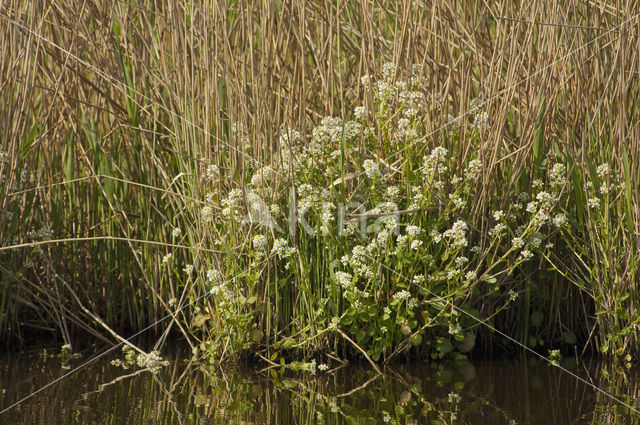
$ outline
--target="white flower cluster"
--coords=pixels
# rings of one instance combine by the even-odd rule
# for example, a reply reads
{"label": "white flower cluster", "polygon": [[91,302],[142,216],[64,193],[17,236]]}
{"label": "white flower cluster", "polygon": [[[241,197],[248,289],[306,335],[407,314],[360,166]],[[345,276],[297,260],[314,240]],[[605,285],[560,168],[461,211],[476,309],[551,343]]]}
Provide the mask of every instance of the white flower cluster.
{"label": "white flower cluster", "polygon": [[255,235],[253,239],[252,244],[254,248],[260,251],[263,251],[266,247],[267,243],[267,239],[266,236],[262,235]]}
{"label": "white flower cluster", "polygon": [[515,237],[513,238],[512,239],[512,245],[514,249],[518,249],[524,246],[525,242],[524,241],[521,237]]}
{"label": "white flower cluster", "polygon": [[[356,245],[352,250],[351,256],[346,254],[342,256],[341,261],[344,266],[349,266],[357,275],[362,276],[368,279],[373,279],[375,275],[373,270],[367,263],[367,248],[360,245]],[[348,280],[351,281],[351,276]]]}
{"label": "white flower cluster", "polygon": [[397,292],[393,295],[393,300],[397,302],[398,303],[400,303],[411,298],[411,293],[406,290],[402,290]]}
{"label": "white flower cluster", "polygon": [[386,195],[391,201],[395,201],[398,197],[400,192],[400,189],[396,186],[388,186],[386,190]]}
{"label": "white flower cluster", "polygon": [[201,216],[202,218],[205,223],[209,223],[213,221],[214,215],[214,211],[212,207],[210,206],[206,206],[201,209]]}
{"label": "white flower cluster", "polygon": [[507,226],[503,223],[497,223],[493,228],[489,230],[488,235],[494,237],[499,237],[507,228]]}
{"label": "white flower cluster", "polygon": [[564,213],[560,213],[553,217],[553,223],[556,227],[560,228],[564,227],[568,223],[568,219]]}
{"label": "white flower cluster", "polygon": [[266,185],[272,176],[274,172],[273,168],[269,166],[264,166],[255,171],[251,179],[250,183],[251,187],[256,188]]}
{"label": "white flower cluster", "polygon": [[489,127],[489,116],[487,112],[485,111],[484,111],[477,113],[472,124],[472,128],[473,128],[479,131],[483,131],[488,129]]}
{"label": "white flower cluster", "polygon": [[122,349],[124,356],[124,360],[117,359],[112,361],[111,364],[118,367],[120,366],[127,369],[135,364],[139,367],[149,369],[152,373],[156,373],[160,368],[169,364],[168,361],[163,361],[158,351],[152,351],[149,353],[136,353],[133,348],[125,344]]}
{"label": "white flower cluster", "polygon": [[523,250],[518,257],[524,261],[526,261],[533,257],[533,253],[531,251],[527,250]]}
{"label": "white flower cluster", "polygon": [[411,119],[417,116],[421,112],[425,109],[426,105],[425,97],[423,92],[418,91],[404,90],[399,93],[399,99],[402,105],[402,112],[404,117]]}
{"label": "white flower cluster", "polygon": [[331,222],[335,221],[335,213],[334,215],[335,205],[330,202],[324,202],[322,205],[320,217],[321,226],[320,227],[320,232],[326,236],[329,232],[329,226]]}
{"label": "white flower cluster", "polygon": [[172,253],[169,253],[164,256],[163,256],[162,260],[162,264],[168,264],[172,258]]}
{"label": "white flower cluster", "polygon": [[146,355],[141,353],[137,355],[136,363],[139,367],[143,368],[147,368],[154,372],[159,370],[162,366],[166,366],[169,364],[168,361],[163,361],[158,351],[152,351]]}
{"label": "white flower cluster", "polygon": [[445,160],[446,162],[448,152],[446,148],[439,146],[432,150],[429,156],[424,156],[423,159],[422,171],[425,178],[430,182],[436,174],[440,175],[446,172],[447,168],[445,165]]}
{"label": "white flower cluster", "polygon": [[392,62],[387,62],[383,64],[382,71],[382,75],[385,81],[392,81],[395,76],[396,71],[396,67],[394,63]]}
{"label": "white flower cluster", "polygon": [[442,236],[449,238],[452,246],[455,247],[460,247],[467,246],[468,242],[466,236],[466,232],[468,228],[467,224],[463,220],[459,220],[454,223],[452,227],[444,232]]}
{"label": "white flower cluster", "polygon": [[[244,198],[242,190],[238,188],[234,188],[228,193],[227,198],[223,199],[222,202],[223,207],[222,214],[226,217],[231,217],[234,212],[240,207]],[[236,217],[236,220],[240,220],[240,217]]]}
{"label": "white flower cluster", "polygon": [[179,237],[181,234],[181,229],[179,228],[174,228],[172,231],[172,236],[175,238]]}
{"label": "white flower cluster", "polygon": [[287,258],[291,256],[295,252],[295,248],[289,247],[287,242],[284,238],[280,238],[275,240],[272,248],[271,254],[276,255],[280,258]]}
{"label": "white flower cluster", "polygon": [[482,162],[478,159],[474,159],[469,162],[467,167],[465,171],[465,176],[468,180],[473,181],[477,181],[481,174],[482,170]]}
{"label": "white flower cluster", "polygon": [[364,160],[363,167],[366,175],[371,179],[373,179],[382,175],[380,169],[379,164],[375,161],[371,159]]}
{"label": "white flower cluster", "polygon": [[54,233],[53,229],[47,225],[43,225],[39,230],[27,233],[29,238],[35,241],[45,241],[53,239]]}
{"label": "white flower cluster", "polygon": [[402,141],[408,141],[417,140],[418,136],[417,130],[411,126],[410,120],[407,118],[402,118],[398,120],[397,127],[396,135],[395,136],[397,140]]}
{"label": "white flower cluster", "polygon": [[362,121],[366,121],[368,118],[368,112],[366,107],[362,106],[356,106],[354,112],[354,117],[358,120]]}
{"label": "white flower cluster", "polygon": [[549,182],[554,190],[558,190],[566,184],[566,173],[564,164],[558,163],[555,163],[548,173]]}
{"label": "white flower cluster", "polygon": [[600,179],[605,180],[608,175],[609,175],[610,169],[608,164],[606,163],[602,163],[604,164],[599,165],[596,170],[597,174]]}
{"label": "white flower cluster", "polygon": [[211,164],[213,165],[208,165],[206,169],[206,178],[211,182],[214,184],[218,183],[220,176],[220,171],[218,166]]}
{"label": "white flower cluster", "polygon": [[207,275],[207,281],[213,284],[214,285],[219,285],[223,284],[223,276],[221,272],[219,270],[215,269],[209,269],[207,272],[206,277]]}
{"label": "white flower cluster", "polygon": [[[317,190],[313,188],[310,184],[305,184],[300,185],[297,189],[298,199],[297,208],[299,213],[302,214],[320,202],[320,196]],[[302,217],[299,218],[302,219]]]}
{"label": "white flower cluster", "polygon": [[344,272],[339,272],[335,273],[336,280],[339,285],[344,288],[349,288],[352,284],[352,282],[353,278],[351,274]]}

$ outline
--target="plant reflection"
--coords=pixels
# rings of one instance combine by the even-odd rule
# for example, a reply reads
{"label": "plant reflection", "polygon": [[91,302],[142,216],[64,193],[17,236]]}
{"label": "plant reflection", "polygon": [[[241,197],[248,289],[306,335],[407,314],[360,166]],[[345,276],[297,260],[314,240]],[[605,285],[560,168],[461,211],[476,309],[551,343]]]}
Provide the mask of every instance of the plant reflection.
{"label": "plant reflection", "polygon": [[[639,419],[630,415],[627,409],[556,368],[531,360],[512,360],[471,363],[432,364],[416,363],[386,367],[379,374],[366,365],[346,365],[327,372],[294,372],[289,369],[212,369],[183,360],[175,360],[156,374],[140,369],[127,374],[105,361],[89,366],[5,414],[1,423],[60,424],[84,423],[127,424],[247,424],[454,424],[638,424]],[[10,356],[0,361],[1,406],[6,406],[60,375],[60,366],[54,359],[40,360],[35,356],[29,358]],[[635,398],[639,393],[637,375],[632,371],[585,362],[568,361],[562,365],[613,394],[629,394],[623,401],[637,406]]]}

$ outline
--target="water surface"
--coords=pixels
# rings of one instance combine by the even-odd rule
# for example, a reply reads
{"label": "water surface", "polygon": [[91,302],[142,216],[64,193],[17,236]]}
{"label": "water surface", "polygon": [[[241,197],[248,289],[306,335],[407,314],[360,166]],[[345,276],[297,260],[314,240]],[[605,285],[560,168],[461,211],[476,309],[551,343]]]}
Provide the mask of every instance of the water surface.
{"label": "water surface", "polygon": [[[229,369],[208,369],[176,357],[156,375],[146,371],[124,370],[111,365],[108,359],[101,359],[69,376],[0,416],[0,424],[324,424],[630,424],[640,423],[639,419],[628,414],[625,408],[561,370],[531,359],[505,360],[439,365],[418,362],[386,368],[381,377],[364,365],[348,365],[329,372],[295,373],[278,369],[262,370],[255,368]],[[67,373],[56,358],[42,359],[36,354],[2,354],[0,358],[0,410]],[[624,369],[606,368],[594,361],[566,361],[564,365],[580,376],[632,403],[638,394],[638,375]],[[85,360],[71,362],[72,369]]]}

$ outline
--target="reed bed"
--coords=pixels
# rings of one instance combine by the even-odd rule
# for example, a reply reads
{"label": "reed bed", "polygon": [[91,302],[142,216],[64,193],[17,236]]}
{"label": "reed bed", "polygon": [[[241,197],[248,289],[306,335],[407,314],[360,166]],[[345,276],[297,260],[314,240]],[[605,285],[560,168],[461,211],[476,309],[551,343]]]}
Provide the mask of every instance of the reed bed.
{"label": "reed bed", "polygon": [[488,324],[534,350],[599,351],[630,363],[638,348],[638,266],[640,259],[640,136],[637,104],[640,48],[638,2],[454,2],[446,1],[224,2],[25,2],[9,0],[0,4],[0,49],[6,59],[0,65],[0,234],[0,339],[8,348],[42,338],[118,340],[152,324],[158,350],[175,335],[211,361],[257,356],[274,364],[297,357],[294,367],[314,369],[316,357],[330,363],[359,355],[375,363],[409,356],[456,357],[515,346],[481,324]]}

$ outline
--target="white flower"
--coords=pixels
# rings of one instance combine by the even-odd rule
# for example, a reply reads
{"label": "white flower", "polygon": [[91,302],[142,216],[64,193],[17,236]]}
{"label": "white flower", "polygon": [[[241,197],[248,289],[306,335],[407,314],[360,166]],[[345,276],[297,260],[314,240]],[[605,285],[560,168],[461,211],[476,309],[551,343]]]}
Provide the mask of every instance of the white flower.
{"label": "white flower", "polygon": [[187,275],[191,275],[192,274],[194,269],[193,265],[189,264],[187,264],[183,269],[183,270]]}
{"label": "white flower", "polygon": [[554,200],[552,196],[547,192],[543,191],[541,191],[536,195],[536,199],[544,206],[548,208],[549,208]]}
{"label": "white flower", "polygon": [[509,290],[508,293],[510,302],[511,301],[515,301],[518,297],[518,293],[513,290]]}
{"label": "white flower", "polygon": [[201,215],[205,223],[211,222],[213,219],[214,213],[213,208],[209,206],[206,206],[201,209]]}
{"label": "white flower", "polygon": [[560,213],[553,217],[553,223],[556,227],[560,228],[563,227],[567,224],[568,220],[565,214],[564,213]]}
{"label": "white flower", "polygon": [[335,276],[338,283],[339,284],[344,288],[351,286],[353,277],[349,273],[343,272],[339,271],[341,272],[336,272]]}
{"label": "white flower", "polygon": [[465,171],[465,176],[468,180],[475,181],[478,179],[481,173],[482,169],[482,164],[480,160],[476,159],[469,162],[467,167]]}
{"label": "white flower", "polygon": [[524,246],[524,240],[520,237],[516,237],[512,239],[512,245],[514,249],[518,249]]}
{"label": "white flower", "polygon": [[363,165],[365,172],[365,173],[369,178],[373,179],[376,177],[382,176],[379,168],[379,164],[373,160],[369,159],[368,159],[364,161]]}
{"label": "white flower", "polygon": [[447,168],[444,164],[448,153],[447,149],[443,147],[439,146],[432,150],[429,156],[423,156],[423,173],[425,177],[429,179],[433,177],[436,173],[442,173],[446,172]]}
{"label": "white flower", "polygon": [[461,400],[461,396],[458,394],[454,392],[452,392],[448,394],[448,399],[450,403],[454,404],[458,404]]}
{"label": "white flower", "polygon": [[460,256],[455,259],[455,262],[457,266],[461,267],[468,262],[468,258],[464,256]]}
{"label": "white flower", "polygon": [[282,238],[280,238],[276,240],[275,239],[271,253],[272,255],[275,254],[279,256],[277,257],[283,258],[287,258],[291,256],[295,252],[295,248],[289,247],[286,240]]}
{"label": "white flower", "polygon": [[600,199],[597,197],[590,197],[587,202],[589,208],[596,209],[600,207]]}
{"label": "white flower", "polygon": [[181,234],[181,229],[179,228],[174,228],[172,232],[172,236],[175,238],[179,237]]}
{"label": "white flower", "polygon": [[532,187],[536,189],[539,189],[543,187],[543,183],[542,180],[538,179],[534,179],[532,183]]}
{"label": "white flower", "polygon": [[391,62],[386,62],[388,63],[383,64],[382,73],[384,79],[386,80],[390,80],[394,77],[396,69],[395,63]]}
{"label": "white flower", "polygon": [[392,299],[398,303],[399,303],[405,300],[407,300],[412,297],[411,296],[410,292],[406,290],[402,290],[398,292],[397,292],[393,295]]}
{"label": "white flower", "polygon": [[499,210],[494,212],[493,216],[496,221],[500,221],[504,216],[504,214],[502,210]]}
{"label": "white flower", "polygon": [[472,128],[476,129],[480,131],[485,130],[489,128],[489,116],[487,112],[486,111],[482,111],[477,114],[474,119],[472,126]]}
{"label": "white flower", "polygon": [[533,253],[530,252],[532,251],[527,250],[523,250],[520,254],[519,258],[525,261],[526,261],[533,257]]}
{"label": "white flower", "polygon": [[207,281],[208,281],[214,284],[218,285],[222,283],[223,277],[221,272],[215,269],[209,269],[207,272]]}
{"label": "white flower", "polygon": [[450,199],[456,208],[461,208],[464,206],[465,202],[459,197],[452,194],[450,195]]}
{"label": "white flower", "polygon": [[507,226],[503,223],[502,223],[495,224],[497,225],[488,231],[490,232],[488,232],[490,236],[500,236],[505,229],[506,231]]}
{"label": "white flower", "polygon": [[214,165],[209,165],[206,170],[206,174],[207,178],[208,179],[215,183],[218,181],[220,174],[218,166]]}
{"label": "white flower", "polygon": [[371,77],[368,75],[363,75],[360,80],[362,85],[364,86],[368,86],[369,85],[371,81]]}
{"label": "white flower", "polygon": [[536,233],[529,242],[529,245],[534,248],[539,248],[541,244],[543,239],[543,235],[539,233]]}
{"label": "white flower", "polygon": [[468,226],[463,220],[459,220],[454,223],[452,227],[444,232],[442,236],[449,238],[453,247],[458,247],[467,246],[468,242],[466,237],[466,233]]}
{"label": "white flower", "polygon": [[317,370],[324,371],[328,370],[328,365],[324,363],[320,363],[322,364],[319,364],[317,368],[319,369]]}
{"label": "white flower", "polygon": [[172,253],[169,253],[164,256],[163,256],[162,260],[162,264],[168,264],[172,258]]}
{"label": "white flower", "polygon": [[396,199],[398,196],[400,191],[398,187],[396,186],[389,186],[386,191],[387,196],[392,200]]}
{"label": "white flower", "polygon": [[258,250],[262,250],[266,247],[267,241],[266,237],[263,235],[256,235],[253,239],[252,244],[253,242],[253,247]]}
{"label": "white flower", "polygon": [[556,189],[566,184],[565,170],[565,166],[560,163],[556,163],[549,172],[549,181],[552,187]]}
{"label": "white flower", "polygon": [[363,120],[361,121],[367,120],[368,114],[367,108],[363,106],[357,106],[354,111],[354,115],[357,120]]}
{"label": "white flower", "polygon": [[338,317],[333,317],[330,322],[329,327],[331,329],[335,330],[339,324],[340,320]]}
{"label": "white flower", "polygon": [[599,178],[604,180],[609,174],[610,171],[609,166],[608,164],[604,163],[600,165],[599,165],[597,169],[597,174],[599,177]]}
{"label": "white flower", "polygon": [[175,297],[168,299],[168,304],[171,308],[173,306],[177,303],[177,301]]}
{"label": "white flower", "polygon": [[422,231],[422,229],[418,226],[412,225],[408,225],[406,228],[406,232],[409,236],[413,238],[419,236]]}

